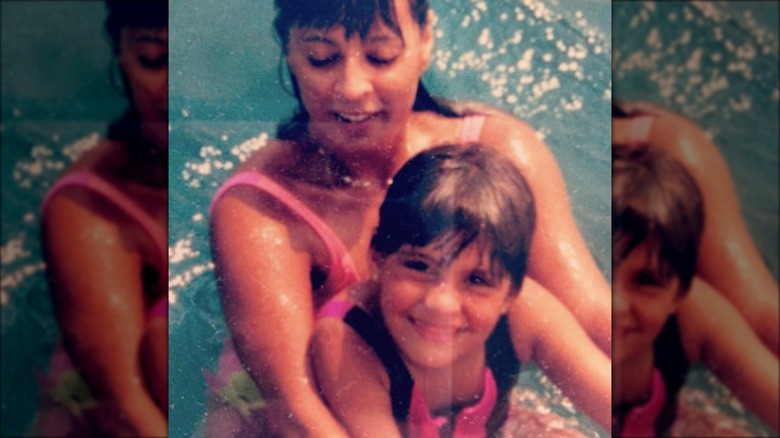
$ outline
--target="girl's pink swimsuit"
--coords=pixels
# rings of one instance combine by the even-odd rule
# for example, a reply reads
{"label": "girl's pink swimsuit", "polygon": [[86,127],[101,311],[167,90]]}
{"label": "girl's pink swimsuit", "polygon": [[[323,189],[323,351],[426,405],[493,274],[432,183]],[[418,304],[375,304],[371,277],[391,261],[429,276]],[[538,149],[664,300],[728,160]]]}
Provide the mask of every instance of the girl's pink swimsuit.
{"label": "girl's pink swimsuit", "polygon": [[[391,382],[391,392],[394,419],[406,425],[406,436],[413,438],[439,438],[441,429],[448,423],[447,417],[432,417],[421,390],[415,385],[410,373],[398,353],[393,340],[385,328],[360,308],[346,300],[331,300],[322,307],[318,313],[318,318],[330,317],[342,320],[367,342],[385,367]],[[461,410],[454,418],[451,430],[453,438],[481,438],[487,436],[487,425],[497,401],[497,389],[495,380],[489,368],[484,367],[483,393],[478,402]]]}

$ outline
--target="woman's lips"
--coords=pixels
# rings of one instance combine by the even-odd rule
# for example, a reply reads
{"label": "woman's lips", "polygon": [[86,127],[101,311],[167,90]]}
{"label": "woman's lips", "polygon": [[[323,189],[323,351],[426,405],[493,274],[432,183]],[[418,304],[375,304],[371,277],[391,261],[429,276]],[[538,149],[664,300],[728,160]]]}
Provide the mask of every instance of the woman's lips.
{"label": "woman's lips", "polygon": [[353,113],[347,112],[335,112],[334,115],[337,120],[341,122],[348,123],[353,123],[355,124],[367,121],[373,119],[377,117],[379,113],[377,112],[370,113],[364,112],[357,112]]}

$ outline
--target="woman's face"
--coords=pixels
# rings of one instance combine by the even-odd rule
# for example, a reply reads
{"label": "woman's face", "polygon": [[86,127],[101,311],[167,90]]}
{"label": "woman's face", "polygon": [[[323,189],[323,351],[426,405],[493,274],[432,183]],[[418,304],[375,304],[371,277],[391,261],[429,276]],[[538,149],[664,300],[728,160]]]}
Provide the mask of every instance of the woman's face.
{"label": "woman's face", "polygon": [[500,317],[506,310],[509,302],[510,282],[506,275],[496,278],[495,273],[490,269],[489,258],[478,244],[470,244],[453,260],[446,260],[447,247],[442,249],[439,245],[430,244],[424,247],[405,245],[379,262],[380,306],[384,321],[402,356],[409,365],[425,369],[439,369],[452,367],[459,362],[484,358],[484,345]]}
{"label": "woman's face", "polygon": [[168,28],[153,29],[125,27],[121,30],[118,59],[132,103],[139,111],[142,121],[142,133],[144,137],[152,141],[155,146],[167,149],[168,141]]}
{"label": "woman's face", "polygon": [[671,314],[675,312],[681,298],[679,291],[680,285],[678,278],[665,279],[660,275],[656,260],[651,254],[646,244],[640,244],[617,266],[613,282],[613,360],[615,364],[621,364],[647,354],[651,351],[653,343]]}
{"label": "woman's face", "polygon": [[396,0],[395,9],[401,34],[396,34],[379,19],[375,20],[365,38],[361,39],[358,33],[346,39],[344,27],[339,25],[329,29],[295,28],[291,29],[287,52],[287,62],[298,83],[303,104],[310,116],[309,130],[313,137],[328,147],[362,149],[396,145],[402,140],[406,122],[411,112],[420,77],[428,65],[432,41],[430,28],[421,29],[412,18],[407,0]]}

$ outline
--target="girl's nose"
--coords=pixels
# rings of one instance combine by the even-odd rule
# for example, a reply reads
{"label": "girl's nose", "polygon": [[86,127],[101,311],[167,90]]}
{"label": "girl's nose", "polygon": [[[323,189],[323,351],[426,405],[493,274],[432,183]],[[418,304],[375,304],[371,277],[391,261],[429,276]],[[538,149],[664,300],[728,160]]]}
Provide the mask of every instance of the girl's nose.
{"label": "girl's nose", "polygon": [[613,314],[618,315],[627,312],[629,308],[629,304],[626,295],[626,293],[623,288],[616,284],[613,284],[612,301],[612,310]]}
{"label": "girl's nose", "polygon": [[355,101],[360,99],[372,90],[371,74],[362,63],[362,54],[358,52],[350,56],[346,56],[342,66],[341,75],[338,79],[336,85],[336,93],[345,100],[350,101]]}
{"label": "girl's nose", "polygon": [[450,314],[458,312],[460,309],[460,302],[458,293],[450,281],[446,280],[431,287],[425,297],[425,302],[426,306],[435,311],[442,314]]}

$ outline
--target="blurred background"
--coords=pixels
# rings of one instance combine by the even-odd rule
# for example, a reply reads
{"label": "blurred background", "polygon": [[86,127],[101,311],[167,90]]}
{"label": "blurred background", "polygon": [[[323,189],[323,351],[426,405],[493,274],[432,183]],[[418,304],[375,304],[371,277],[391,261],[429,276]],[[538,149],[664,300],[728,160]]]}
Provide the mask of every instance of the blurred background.
{"label": "blurred background", "polygon": [[47,1],[1,1],[2,39],[1,114],[2,157],[1,162],[2,212],[0,234],[2,249],[2,280],[0,293],[2,342],[2,436],[20,436],[25,433],[37,408],[39,389],[33,370],[45,371],[59,334],[48,292],[40,244],[40,204],[46,192],[60,174],[83,152],[96,144],[105,133],[108,122],[120,115],[127,103],[120,90],[111,85],[112,66],[110,45],[103,31],[106,10],[103,2]]}
{"label": "blurred background", "polygon": [[[776,281],[778,277],[779,229],[778,193],[780,177],[778,115],[778,24],[780,14],[778,2],[617,2],[612,5],[613,40],[612,61],[613,96],[616,100],[652,102],[676,112],[697,123],[712,139],[727,163],[739,198],[740,208],[748,229],[763,259]],[[707,413],[718,426],[746,430],[749,436],[771,436],[777,434],[753,417],[705,367],[699,366],[694,368],[680,396],[682,404]],[[699,430],[695,424],[681,425],[681,430]]]}

